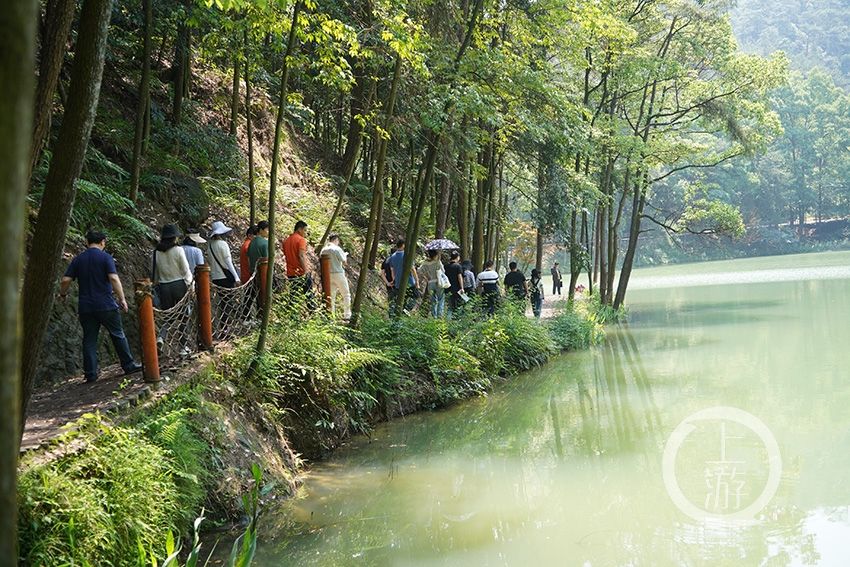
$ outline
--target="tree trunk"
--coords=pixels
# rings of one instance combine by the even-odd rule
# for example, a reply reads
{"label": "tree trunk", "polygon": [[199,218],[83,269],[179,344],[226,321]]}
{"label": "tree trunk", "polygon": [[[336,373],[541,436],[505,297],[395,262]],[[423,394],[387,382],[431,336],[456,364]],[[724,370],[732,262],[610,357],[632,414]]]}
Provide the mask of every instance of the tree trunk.
{"label": "tree trunk", "polygon": [[646,200],[646,194],[648,183],[647,174],[644,172],[644,179],[640,182],[636,182],[633,191],[633,196],[632,213],[629,232],[629,239],[621,271],[615,298],[613,304],[614,309],[619,309],[624,302],[626,292],[632,269],[640,232],[640,225]]}
{"label": "tree trunk", "polygon": [[450,198],[449,181],[448,176],[444,175],[439,179],[438,203],[437,216],[435,226],[435,238],[444,238],[447,226],[449,215],[449,202]]}
{"label": "tree trunk", "polygon": [[139,89],[139,98],[136,116],[133,153],[131,167],[131,175],[129,199],[135,203],[137,199],[141,169],[141,160],[143,140],[145,132],[145,126],[150,100],[150,62],[152,46],[152,41],[151,37],[153,20],[152,11],[152,0],[142,0],[144,16],[143,46],[142,55],[142,70]]}
{"label": "tree trunk", "polygon": [[34,107],[34,116],[29,163],[29,176],[37,165],[50,130],[53,101],[64,59],[67,41],[72,26],[76,0],[48,0],[45,11],[44,26],[41,38],[41,49],[39,54],[38,75]]}
{"label": "tree trunk", "polygon": [[[276,232],[275,227],[276,205],[277,175],[280,158],[280,148],[284,133],[284,117],[286,109],[290,68],[290,62],[297,36],[298,20],[305,0],[296,0],[293,9],[292,20],[282,64],[279,98],[275,127],[270,177],[268,209],[269,234],[268,241],[268,266],[265,293],[262,303],[262,318],[258,336],[256,351],[258,355],[262,355],[265,349],[267,338],[273,292],[274,264],[277,245],[275,240]],[[253,364],[250,371],[255,370]]]}
{"label": "tree trunk", "polygon": [[189,27],[184,19],[179,25],[175,45],[174,57],[172,65],[173,81],[173,95],[171,119],[173,124],[177,125],[181,122],[183,101],[186,88],[185,80],[186,78],[186,68],[188,64],[189,38]]}
{"label": "tree trunk", "polygon": [[[379,209],[382,209],[384,174],[388,144],[389,140],[379,135],[378,158],[376,179],[373,187],[369,223],[367,229],[352,309],[351,325],[355,328],[358,324],[361,308],[366,286],[366,280],[370,263],[370,253],[378,236],[379,220]],[[385,113],[383,130],[389,134],[392,128],[392,119],[401,75],[402,59],[397,53],[395,61],[391,86]]]}
{"label": "tree trunk", "polygon": [[[482,271],[485,260],[484,239],[484,212],[486,208],[485,179],[479,179],[476,184],[476,203],[475,216],[473,224],[472,261],[476,273]],[[481,153],[480,164],[483,166],[489,163],[489,157],[492,150],[492,140],[486,144],[484,151]]]}
{"label": "tree trunk", "polygon": [[84,0],[80,17],[78,39],[71,76],[68,100],[56,145],[62,151],[54,151],[33,236],[38,245],[33,247],[27,264],[24,282],[24,346],[22,364],[22,378],[21,419],[25,417],[45,333],[54,300],[53,293],[76,192],[76,181],[80,173],[91,131],[95,118],[103,71],[112,0]]}
{"label": "tree trunk", "polygon": [[234,55],[233,70],[233,78],[232,85],[230,117],[229,132],[230,136],[235,136],[237,131],[237,125],[239,110],[239,105],[240,97],[239,93],[240,87],[240,78],[241,64],[238,55]]}
{"label": "tree trunk", "polygon": [[467,172],[467,165],[464,153],[460,151],[457,162],[457,168],[460,178],[455,191],[457,198],[457,208],[456,212],[459,242],[461,258],[465,260],[469,257],[469,229],[468,216],[469,218],[468,203],[469,179]]}
{"label": "tree trunk", "polygon": [[31,143],[33,132],[34,100],[34,77],[32,71],[35,62],[36,24],[38,4],[35,0],[10,2],[0,13],[0,97],[0,188],[0,233],[7,259],[0,266],[0,511],[0,555],[10,564],[15,564],[17,556],[17,504],[16,477],[20,437],[21,347],[21,290],[20,283],[24,246],[26,213],[25,206],[31,162]]}
{"label": "tree trunk", "polygon": [[[317,248],[321,250],[324,246],[342,209],[347,190],[351,182],[362,144],[362,139],[365,131],[361,128],[357,135],[357,139],[352,146],[352,154],[349,159],[345,161],[347,168],[344,173],[344,179],[337,202],[328,224]],[[374,80],[370,80],[369,94],[366,99],[364,108],[367,113],[376,91],[376,84]]]}
{"label": "tree trunk", "polygon": [[253,140],[253,130],[251,112],[251,88],[250,45],[246,26],[243,37],[244,42],[245,60],[245,81],[246,85],[245,94],[246,124],[246,130],[248,149],[248,165],[249,205],[249,225],[252,226],[256,223],[256,196],[254,155]]}

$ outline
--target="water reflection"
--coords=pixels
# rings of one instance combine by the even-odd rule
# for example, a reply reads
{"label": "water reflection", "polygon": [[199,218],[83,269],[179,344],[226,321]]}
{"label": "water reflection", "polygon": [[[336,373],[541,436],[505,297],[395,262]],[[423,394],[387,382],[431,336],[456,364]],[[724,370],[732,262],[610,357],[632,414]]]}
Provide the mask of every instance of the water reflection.
{"label": "water reflection", "polygon": [[[647,292],[633,306],[631,324],[610,328],[607,343],[592,351],[563,356],[544,368],[509,381],[493,394],[441,412],[415,415],[377,428],[370,439],[356,439],[330,462],[317,466],[299,498],[266,517],[258,565],[525,565],[532,562],[543,565],[850,565],[850,494],[845,477],[850,467],[850,385],[846,380],[850,334],[850,281],[794,282]],[[784,467],[780,489],[753,526],[692,521],[674,506],[662,482],[661,455],[668,435],[687,414],[716,405],[736,406],[763,418],[780,443]],[[678,478],[696,501],[706,489],[703,469],[685,465],[717,459],[717,434],[706,428],[686,448]],[[764,481],[759,448],[749,441],[740,448],[750,459],[751,498],[755,498]]]}

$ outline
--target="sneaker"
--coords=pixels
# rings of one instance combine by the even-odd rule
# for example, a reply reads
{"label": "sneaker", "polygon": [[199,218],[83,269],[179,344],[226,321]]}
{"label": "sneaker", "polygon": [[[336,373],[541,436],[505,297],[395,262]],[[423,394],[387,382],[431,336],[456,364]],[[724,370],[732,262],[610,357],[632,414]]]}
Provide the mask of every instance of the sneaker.
{"label": "sneaker", "polygon": [[190,350],[186,347],[184,347],[180,350],[179,355],[182,357],[186,357],[190,355],[191,354]]}
{"label": "sneaker", "polygon": [[158,350],[159,349],[161,349],[164,343],[163,338],[158,336],[156,342]]}
{"label": "sneaker", "polygon": [[138,363],[134,361],[130,366],[124,368],[124,375],[130,375],[142,371],[143,365]]}
{"label": "sneaker", "polygon": [[93,383],[97,381],[98,377],[97,375],[92,375],[94,376],[86,376],[85,379],[85,383],[89,384]]}

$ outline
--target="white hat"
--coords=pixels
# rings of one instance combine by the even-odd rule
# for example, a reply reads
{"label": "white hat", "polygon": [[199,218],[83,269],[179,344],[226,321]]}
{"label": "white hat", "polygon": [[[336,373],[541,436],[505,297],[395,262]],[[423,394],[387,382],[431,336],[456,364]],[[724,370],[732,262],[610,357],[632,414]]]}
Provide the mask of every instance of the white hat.
{"label": "white hat", "polygon": [[200,232],[195,229],[190,229],[192,230],[188,231],[186,236],[195,243],[200,244],[206,243],[206,240],[200,236]]}
{"label": "white hat", "polygon": [[214,236],[226,234],[232,231],[232,227],[227,227],[222,221],[216,221],[211,224],[210,236]]}

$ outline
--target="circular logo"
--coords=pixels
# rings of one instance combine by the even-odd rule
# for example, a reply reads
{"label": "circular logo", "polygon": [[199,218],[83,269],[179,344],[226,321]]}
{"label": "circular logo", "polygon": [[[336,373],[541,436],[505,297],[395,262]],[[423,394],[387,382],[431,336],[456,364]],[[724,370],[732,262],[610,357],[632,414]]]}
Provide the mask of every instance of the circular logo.
{"label": "circular logo", "polygon": [[[775,437],[765,424],[752,414],[737,408],[720,406],[705,409],[687,416],[671,433],[665,445],[662,461],[663,481],[668,494],[676,506],[685,514],[698,521],[713,519],[718,520],[752,522],[757,514],[770,502],[779,486],[782,468],[781,455]],[[706,463],[705,479],[708,492],[702,506],[695,505],[681,490],[676,474],[676,461],[678,453],[688,436],[697,429],[696,422],[713,422],[719,422],[720,444],[719,459]],[[737,437],[727,437],[725,424],[732,422],[751,430],[761,440],[767,455],[769,471],[764,489],[753,502],[744,507],[738,506],[744,481],[736,468],[741,462],[727,458],[727,442]]]}

